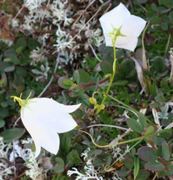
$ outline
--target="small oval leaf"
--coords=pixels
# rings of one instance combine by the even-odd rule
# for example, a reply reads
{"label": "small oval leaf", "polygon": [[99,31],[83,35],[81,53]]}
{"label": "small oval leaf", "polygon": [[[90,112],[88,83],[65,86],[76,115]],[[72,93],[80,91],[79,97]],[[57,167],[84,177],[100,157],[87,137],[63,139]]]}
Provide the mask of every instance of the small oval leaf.
{"label": "small oval leaf", "polygon": [[170,152],[168,143],[165,141],[163,141],[162,144],[162,155],[165,160],[169,161],[170,157]]}
{"label": "small oval leaf", "polygon": [[145,161],[155,161],[157,157],[157,156],[154,150],[151,148],[147,146],[142,146],[144,147],[139,148],[137,153],[140,159],[144,160]]}
{"label": "small oval leaf", "polygon": [[155,171],[156,172],[164,170],[164,165],[159,162],[155,161],[156,162],[148,162],[144,165],[145,169],[152,171]]}
{"label": "small oval leaf", "polygon": [[8,129],[2,132],[0,135],[1,136],[3,137],[5,142],[8,143],[9,143],[22,137],[25,132],[25,129],[21,128],[11,128],[13,129]]}

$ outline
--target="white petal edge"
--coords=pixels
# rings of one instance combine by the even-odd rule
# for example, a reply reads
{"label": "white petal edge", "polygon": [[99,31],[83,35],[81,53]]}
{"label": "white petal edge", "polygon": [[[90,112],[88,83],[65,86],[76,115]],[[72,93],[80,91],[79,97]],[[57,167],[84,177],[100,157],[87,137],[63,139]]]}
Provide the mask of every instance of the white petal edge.
{"label": "white petal edge", "polygon": [[82,104],[72,105],[65,105],[60,103],[56,101],[51,98],[47,98],[44,97],[40,98],[34,98],[30,99],[30,102],[34,102],[34,100],[37,104],[38,107],[39,105],[43,107],[44,106],[45,106],[45,110],[48,108],[53,106],[62,111],[66,112],[71,113],[77,110],[81,105]]}
{"label": "white petal edge", "polygon": [[60,119],[61,120],[54,119],[54,122],[51,124],[54,124],[54,127],[56,127],[57,134],[58,133],[63,133],[68,132],[74,129],[77,125],[78,124],[74,121],[72,116],[68,114],[61,114]]}
{"label": "white petal edge", "polygon": [[81,104],[73,105],[65,105],[57,102],[62,109],[69,113],[71,113],[77,110],[78,109],[80,109],[78,108],[82,105]]}
{"label": "white petal edge", "polygon": [[35,144],[36,148],[35,156],[38,156],[39,152],[40,154],[41,147],[54,154],[55,154],[58,152],[59,148],[59,137],[55,130],[52,128],[51,123],[44,123],[39,119],[37,119],[42,117],[40,116],[39,118],[39,116],[35,110],[30,106],[29,107],[25,106],[27,107],[21,109],[21,118],[24,125],[27,130],[30,134]]}
{"label": "white petal edge", "polygon": [[39,155],[41,151],[41,146],[34,141],[35,147],[35,157],[36,159]]}
{"label": "white petal edge", "polygon": [[35,152],[35,157],[36,157],[40,154],[41,148],[41,147],[48,151],[49,152],[56,155],[58,153],[60,144],[60,140],[58,134],[57,134],[54,132],[49,132],[51,131],[47,129],[46,133],[44,130],[44,134],[34,134],[32,130],[31,138],[32,137],[35,144],[36,151]]}
{"label": "white petal edge", "polygon": [[138,42],[138,38],[136,37],[119,37],[118,39],[117,37],[116,45],[114,45],[118,48],[121,48],[126,49],[130,51],[134,51],[136,47]]}
{"label": "white petal edge", "polygon": [[122,34],[129,36],[132,36],[139,37],[139,36],[145,27],[146,23],[146,21],[140,17],[132,15],[131,15],[127,17],[126,18],[122,26],[121,30]]}
{"label": "white petal edge", "polygon": [[[134,51],[136,47],[138,42],[138,38],[136,37],[121,37],[117,38],[117,40],[115,46],[116,48],[120,48],[125,49],[130,51]],[[113,47],[111,38],[109,37],[108,36],[105,40],[106,42],[106,46]]]}

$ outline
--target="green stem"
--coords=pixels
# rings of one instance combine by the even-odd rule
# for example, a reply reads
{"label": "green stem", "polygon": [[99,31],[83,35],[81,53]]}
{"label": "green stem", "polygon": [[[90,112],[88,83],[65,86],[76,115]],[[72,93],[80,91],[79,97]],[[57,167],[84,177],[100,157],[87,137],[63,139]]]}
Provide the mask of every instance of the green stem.
{"label": "green stem", "polygon": [[[106,99],[108,96],[110,90],[113,83],[113,81],[115,77],[117,67],[117,63],[116,52],[115,43],[117,38],[116,34],[112,42],[113,46],[113,58],[114,56],[113,65],[112,74],[111,75],[108,87],[107,88],[105,93],[104,93],[102,101],[100,106],[104,105],[104,103]],[[98,113],[103,109],[97,109],[97,113]]]}
{"label": "green stem", "polygon": [[109,84],[106,90],[103,95],[103,100],[102,98],[101,104],[95,104],[98,106],[95,106],[96,111],[97,110],[96,112],[97,114],[102,110],[104,109],[105,105],[104,106],[105,101],[107,98],[110,90],[113,83],[113,81],[115,77],[117,66],[116,50],[115,46],[117,38],[121,36],[125,36],[121,33],[121,26],[118,28],[114,28],[112,32],[110,34],[110,38],[112,39],[113,55],[113,62],[112,75],[111,73]]}
{"label": "green stem", "polygon": [[135,138],[125,141],[119,142],[118,145],[126,144],[129,143],[137,141],[140,141],[144,139],[144,137],[142,136],[140,137]]}
{"label": "green stem", "polygon": [[136,142],[141,142],[144,138],[144,136],[142,136],[128,140],[123,141],[119,142],[116,144],[111,143],[104,145],[100,145],[96,143],[92,135],[89,133],[83,130],[79,129],[79,131],[84,133],[88,135],[90,138],[92,142],[96,147],[101,148],[111,148],[116,145],[116,146],[130,143],[134,142],[138,141]]}
{"label": "green stem", "polygon": [[116,49],[114,46],[113,50],[114,54],[113,52],[114,56],[113,67],[113,71],[111,76],[110,81],[108,86],[104,97],[102,101],[102,104],[104,104],[104,100],[105,101],[107,97],[113,82],[114,78],[115,78],[116,70],[116,61],[117,63],[116,54]]}

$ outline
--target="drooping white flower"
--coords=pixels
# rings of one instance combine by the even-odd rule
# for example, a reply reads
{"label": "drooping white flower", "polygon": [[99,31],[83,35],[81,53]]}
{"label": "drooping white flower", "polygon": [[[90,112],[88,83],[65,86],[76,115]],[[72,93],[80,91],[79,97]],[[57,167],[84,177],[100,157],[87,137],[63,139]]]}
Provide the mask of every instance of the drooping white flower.
{"label": "drooping white flower", "polygon": [[77,126],[77,124],[69,113],[73,112],[79,108],[80,104],[76,105],[67,105],[61,104],[50,98],[36,98],[28,99],[24,100],[18,97],[14,96],[11,96],[15,99],[14,100],[18,102],[21,107],[21,119],[25,127],[30,134],[35,143],[36,151],[35,155],[36,157],[40,154],[41,148],[41,147],[54,154],[58,154],[57,153],[59,149],[60,142],[59,137],[57,133],[62,133],[67,132],[73,129]]}
{"label": "drooping white flower", "polygon": [[116,40],[115,45],[115,47],[120,48],[126,49],[132,51],[136,48],[138,40],[138,38],[144,28],[146,24],[146,21],[143,19],[137,16],[131,15],[127,8],[121,3],[119,5],[110,11],[104,14],[100,19],[101,27],[102,25],[103,32],[107,46],[114,46],[112,42],[112,38],[111,34],[115,34],[115,31],[120,31],[120,33]]}

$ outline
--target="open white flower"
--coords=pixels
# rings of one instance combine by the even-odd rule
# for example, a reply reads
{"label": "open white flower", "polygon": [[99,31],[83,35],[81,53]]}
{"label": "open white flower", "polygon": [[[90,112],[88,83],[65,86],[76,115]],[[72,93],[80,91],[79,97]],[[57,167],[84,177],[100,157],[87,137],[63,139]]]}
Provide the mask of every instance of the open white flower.
{"label": "open white flower", "polygon": [[115,34],[115,31],[120,31],[119,35],[116,40],[115,43],[115,47],[120,48],[126,49],[132,51],[136,48],[138,40],[138,38],[144,28],[146,24],[146,21],[143,19],[137,16],[131,15],[127,8],[121,3],[119,5],[110,11],[106,13],[100,18],[100,22],[103,30],[103,33],[105,37],[106,45],[109,46],[114,46],[112,42],[112,38],[111,34]]}
{"label": "open white flower", "polygon": [[59,137],[57,133],[62,133],[67,132],[73,129],[77,126],[77,124],[69,113],[73,112],[79,108],[80,104],[76,105],[67,105],[61,104],[50,98],[33,98],[24,100],[18,97],[14,96],[11,96],[15,99],[14,100],[18,102],[21,107],[21,118],[24,125],[27,130],[30,134],[33,139],[35,144],[36,150],[35,156],[37,157],[40,153],[41,149],[41,147],[54,154],[58,154],[57,153],[59,149],[60,142]]}

